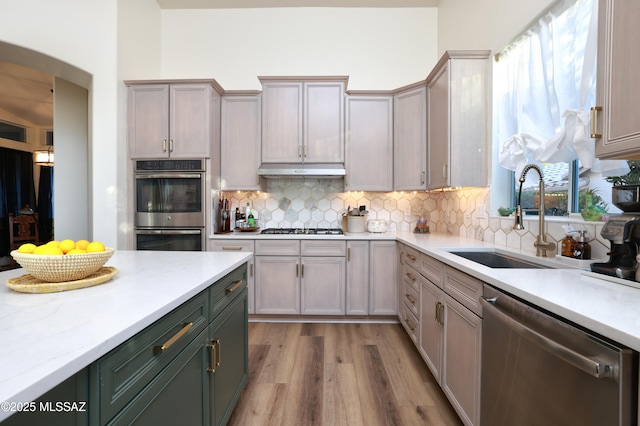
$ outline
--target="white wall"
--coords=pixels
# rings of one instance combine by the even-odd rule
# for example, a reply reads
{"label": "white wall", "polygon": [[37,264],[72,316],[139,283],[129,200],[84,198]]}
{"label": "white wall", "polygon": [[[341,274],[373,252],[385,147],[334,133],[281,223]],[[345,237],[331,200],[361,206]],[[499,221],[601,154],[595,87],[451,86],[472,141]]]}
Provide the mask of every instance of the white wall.
{"label": "white wall", "polygon": [[391,8],[377,9],[355,8],[263,8],[257,9],[183,10],[162,10],[162,78],[215,78],[226,90],[261,89],[257,76],[266,75],[349,75],[348,89],[393,89],[424,79],[437,61],[437,8]]}
{"label": "white wall", "polygon": [[[92,202],[88,238],[101,240],[110,246],[116,246],[117,224],[116,214],[118,125],[117,114],[118,107],[117,58],[117,0],[56,0],[25,0],[18,2],[11,0],[0,0],[3,22],[0,28],[0,60],[27,66],[50,73],[89,90],[88,142],[90,146],[91,157],[86,159],[93,178],[89,186]],[[56,235],[62,237],[73,232],[73,223],[68,228],[59,226],[56,219]],[[74,191],[77,183],[71,179],[64,186],[64,191]],[[56,148],[65,142],[56,137]]]}
{"label": "white wall", "polygon": [[438,50],[440,54],[446,50],[465,49],[488,49],[496,51],[502,48],[526,27],[528,23],[555,0],[440,0],[438,10]]}

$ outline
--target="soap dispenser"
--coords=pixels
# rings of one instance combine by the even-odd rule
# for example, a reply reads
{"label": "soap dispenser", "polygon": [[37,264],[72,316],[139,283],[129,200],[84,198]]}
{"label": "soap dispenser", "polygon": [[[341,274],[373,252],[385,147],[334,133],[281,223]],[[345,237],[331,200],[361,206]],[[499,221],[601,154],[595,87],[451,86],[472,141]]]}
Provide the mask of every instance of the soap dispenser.
{"label": "soap dispenser", "polygon": [[577,238],[574,253],[574,258],[586,260],[591,259],[591,247],[588,241],[587,234],[587,230],[580,230]]}
{"label": "soap dispenser", "polygon": [[576,246],[576,242],[572,235],[576,233],[573,227],[569,225],[562,225],[566,235],[561,241],[561,256],[573,258],[574,257],[574,253]]}

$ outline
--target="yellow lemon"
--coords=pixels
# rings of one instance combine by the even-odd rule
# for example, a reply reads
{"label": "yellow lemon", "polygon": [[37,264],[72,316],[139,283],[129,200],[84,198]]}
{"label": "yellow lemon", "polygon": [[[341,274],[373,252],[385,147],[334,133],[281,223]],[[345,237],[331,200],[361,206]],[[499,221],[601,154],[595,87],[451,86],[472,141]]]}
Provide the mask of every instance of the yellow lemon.
{"label": "yellow lemon", "polygon": [[48,244],[44,244],[46,245],[42,245],[35,248],[33,253],[35,254],[46,255],[63,255],[63,254],[62,250],[58,247],[54,245]]}
{"label": "yellow lemon", "polygon": [[50,245],[54,246],[59,247],[60,242],[55,240],[52,240],[48,242],[47,241],[46,245]]}
{"label": "yellow lemon", "polygon": [[70,250],[65,254],[69,255],[78,254],[82,254],[87,253],[87,251],[83,249],[77,248],[75,248]]}
{"label": "yellow lemon", "polygon": [[82,239],[77,241],[76,242],[76,248],[84,250],[86,250],[86,249],[90,242],[88,240]]}
{"label": "yellow lemon", "polygon": [[26,244],[22,244],[18,249],[18,252],[23,253],[33,253],[36,247],[36,245],[31,243],[24,243]]}
{"label": "yellow lemon", "polygon": [[87,252],[101,252],[105,251],[105,247],[104,246],[101,242],[95,241],[89,244],[86,249]]}
{"label": "yellow lemon", "polygon": [[59,247],[63,252],[64,253],[66,253],[76,248],[76,244],[74,241],[69,239],[65,239],[60,242]]}

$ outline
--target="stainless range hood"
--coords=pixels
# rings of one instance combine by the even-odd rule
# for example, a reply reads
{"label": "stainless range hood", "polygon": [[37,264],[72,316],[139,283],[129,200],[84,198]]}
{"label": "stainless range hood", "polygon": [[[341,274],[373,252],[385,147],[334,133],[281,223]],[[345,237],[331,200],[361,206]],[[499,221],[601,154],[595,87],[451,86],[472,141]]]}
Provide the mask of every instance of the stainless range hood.
{"label": "stainless range hood", "polygon": [[267,178],[301,177],[314,178],[340,178],[346,175],[344,164],[308,164],[270,163],[266,163],[261,165],[258,171],[258,175]]}

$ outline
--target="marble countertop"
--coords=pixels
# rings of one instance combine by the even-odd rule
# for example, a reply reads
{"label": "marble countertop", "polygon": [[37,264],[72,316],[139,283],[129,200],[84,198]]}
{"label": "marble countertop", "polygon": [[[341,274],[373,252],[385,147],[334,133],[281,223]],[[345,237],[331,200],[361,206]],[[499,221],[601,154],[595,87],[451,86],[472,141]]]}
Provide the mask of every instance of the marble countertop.
{"label": "marble countertop", "polygon": [[[14,292],[3,284],[0,289],[0,333],[3,343],[0,353],[0,402],[30,402],[85,367],[199,293],[249,259],[251,253],[125,251],[119,249],[105,265],[117,267],[119,272],[111,281],[94,287],[48,294],[29,294]],[[4,284],[8,278],[25,274],[23,268],[0,273],[0,279]],[[13,413],[0,410],[0,421]]]}

